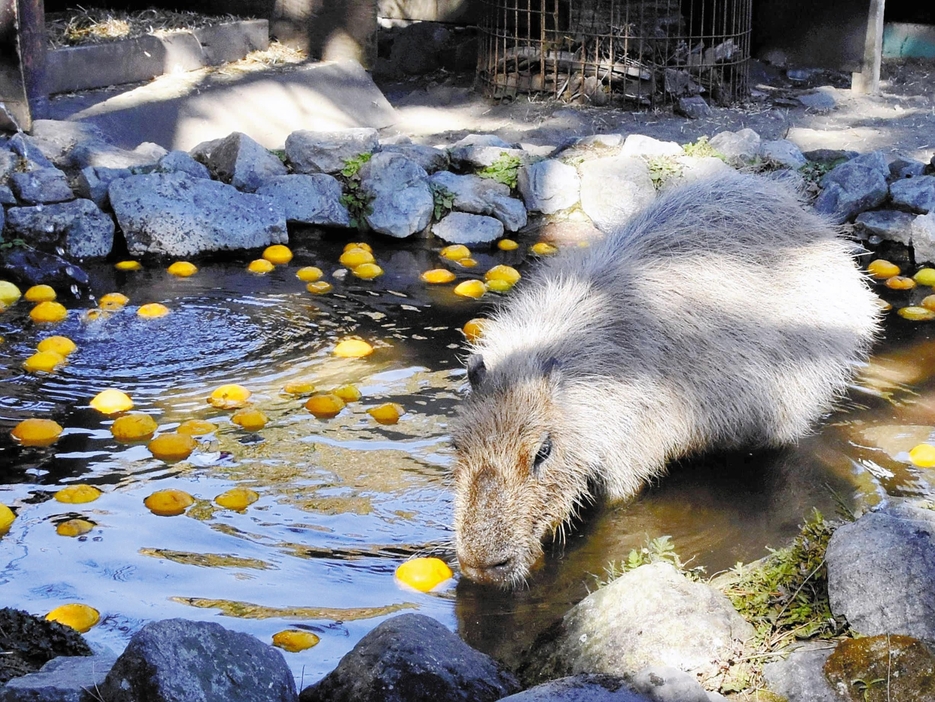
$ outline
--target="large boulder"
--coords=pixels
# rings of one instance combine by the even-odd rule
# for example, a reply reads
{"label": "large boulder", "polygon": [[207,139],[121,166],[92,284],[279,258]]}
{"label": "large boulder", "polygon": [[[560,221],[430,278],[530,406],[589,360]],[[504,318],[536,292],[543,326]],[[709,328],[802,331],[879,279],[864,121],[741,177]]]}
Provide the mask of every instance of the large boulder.
{"label": "large boulder", "polygon": [[735,132],[727,131],[720,132],[710,139],[710,146],[726,158],[732,165],[739,166],[752,162],[760,154],[761,138],[753,129],[745,128]]}
{"label": "large boulder", "polygon": [[246,192],[255,192],[259,187],[272,178],[287,174],[288,170],[280,159],[250,137],[240,132],[234,132],[227,137],[218,141],[211,142],[211,147],[200,151],[204,164],[218,180],[232,185],[239,190]]}
{"label": "large boulder", "polygon": [[549,159],[521,167],[518,173],[518,189],[528,210],[548,214],[552,214],[571,207],[578,204],[579,198],[580,177],[576,168],[557,160]]}
{"label": "large boulder", "polygon": [[762,672],[769,690],[779,695],[789,702],[843,702],[824,675],[824,665],[833,651],[826,643],[822,642],[814,646],[802,646],[790,652],[786,657],[767,662]]}
{"label": "large boulder", "polygon": [[293,676],[280,651],[245,633],[231,631],[216,623],[169,619],[147,624],[132,637],[125,651],[119,657],[100,688],[100,698],[112,702],[251,702],[293,702],[297,697]]}
{"label": "large boulder", "polygon": [[12,679],[4,686],[0,687],[0,702],[99,702],[100,698],[96,694],[116,660],[116,655],[95,655],[93,656],[60,656],[52,659],[37,672]]}
{"label": "large boulder", "polygon": [[489,134],[473,134],[465,137],[449,146],[448,152],[452,165],[457,168],[466,170],[484,168],[490,166],[505,157],[516,157],[524,164],[530,160],[530,155],[495,135]]}
{"label": "large boulder", "polygon": [[77,179],[76,192],[80,197],[89,199],[102,209],[109,208],[109,185],[115,180],[133,175],[132,171],[127,168],[115,168],[88,166],[80,170]]}
{"label": "large boulder", "polygon": [[50,168],[40,168],[26,172],[15,172],[10,177],[11,188],[18,200],[27,204],[39,204],[63,202],[74,198],[74,194],[64,173],[55,167]]}
{"label": "large boulder", "polygon": [[887,178],[889,174],[888,164],[884,155],[878,151],[857,157],[835,167],[820,180],[822,190],[815,202],[815,209],[820,213],[829,215],[838,223],[849,221],[862,212],[878,206],[885,201],[889,193]]}
{"label": "large boulder", "polygon": [[911,239],[916,263],[921,263],[925,262],[935,264],[935,212],[931,212],[925,215],[916,216],[911,223],[910,228]]}
{"label": "large boulder", "polygon": [[7,232],[37,248],[52,251],[62,248],[69,257],[79,258],[108,256],[113,247],[115,226],[111,217],[103,212],[91,200],[79,199],[74,201],[41,206],[10,208],[7,213]]}
{"label": "large boulder", "polygon": [[547,679],[586,672],[603,673],[629,678],[651,665],[669,666],[691,673],[708,689],[717,689],[732,662],[741,657],[744,643],[755,634],[752,626],[742,619],[725,596],[710,586],[689,580],[669,564],[655,563],[632,570],[590,595],[569,611],[555,627],[540,638],[525,665],[530,680]]}
{"label": "large boulder", "polygon": [[273,207],[268,199],[254,194],[244,193],[229,185],[215,181],[193,178],[183,173],[153,173],[115,180],[109,187],[109,198],[118,222],[126,240],[129,253],[135,256],[151,253],[175,256],[189,256],[208,251],[235,250],[264,247],[274,243],[286,243],[288,239],[285,217]]}
{"label": "large boulder", "polygon": [[292,133],[285,140],[285,150],[287,159],[296,173],[318,173],[337,174],[344,168],[347,161],[363,154],[370,154],[379,146],[378,131],[372,128],[352,128],[338,131],[315,131],[299,130]]}
{"label": "large boulder", "polygon": [[154,167],[158,161],[168,153],[166,149],[154,143],[146,142],[140,144],[132,150],[123,149],[108,143],[97,140],[88,140],[77,144],[71,151],[70,158],[72,166],[79,169],[91,166],[97,166],[111,168],[139,168]]}
{"label": "large boulder", "polygon": [[283,213],[287,221],[325,226],[350,227],[350,218],[347,208],[341,201],[343,192],[340,182],[331,175],[321,174],[295,174],[279,176],[271,179],[256,190],[257,194],[269,198],[275,208]]}
{"label": "large boulder", "polygon": [[74,286],[83,291],[89,289],[89,278],[86,272],[76,264],[56,254],[41,251],[29,246],[16,246],[6,251],[0,259],[0,269],[4,276],[26,286],[41,284],[47,284],[59,290],[69,290]]}
{"label": "large boulder", "polygon": [[768,161],[790,169],[798,169],[806,165],[808,161],[797,146],[792,142],[785,139],[762,142],[760,148],[760,154],[764,159]]}
{"label": "large boulder", "polygon": [[434,199],[428,180],[428,174],[421,166],[400,154],[380,152],[375,154],[360,170],[360,193],[370,200],[368,212],[365,216],[367,224],[376,232],[399,238],[404,238],[424,230],[431,220],[434,210]]}
{"label": "large boulder", "polygon": [[894,210],[881,210],[861,213],[855,218],[855,225],[858,230],[864,232],[869,236],[875,236],[886,240],[898,242],[908,246],[912,244],[912,224],[917,215]]}
{"label": "large boulder", "polygon": [[432,231],[435,236],[449,243],[455,244],[459,243],[467,245],[489,243],[503,236],[504,228],[500,221],[492,217],[461,212],[451,212],[433,225]]}
{"label": "large boulder", "polygon": [[434,147],[425,145],[400,143],[401,144],[384,144],[379,147],[382,152],[398,153],[414,161],[424,168],[429,174],[448,169],[449,160],[447,151]]}
{"label": "large boulder", "polygon": [[430,181],[437,188],[443,189],[452,195],[452,208],[457,211],[481,215],[488,215],[496,218],[502,222],[504,228],[509,231],[517,231],[527,223],[526,210],[522,202],[510,196],[510,188],[506,185],[488,178],[484,178],[474,175],[457,175],[447,171],[439,171],[431,176]]}
{"label": "large boulder", "polygon": [[369,633],[342,659],[337,667],[320,681],[301,691],[300,702],[492,702],[518,690],[518,683],[511,674],[502,670],[492,658],[471,648],[435,620],[420,614],[404,614],[386,620]]}
{"label": "large boulder", "polygon": [[635,214],[653,201],[656,192],[646,161],[637,157],[611,157],[586,161],[580,165],[581,181],[581,207],[599,230],[609,232],[621,226]]}
{"label": "large boulder", "polygon": [[890,185],[890,196],[894,205],[921,214],[926,214],[935,210],[935,176],[920,175],[916,177],[899,180]]}
{"label": "large boulder", "polygon": [[503,698],[500,702],[650,702],[647,698],[635,693],[624,679],[615,676],[595,674],[581,674],[562,678],[538,685],[513,695]]}

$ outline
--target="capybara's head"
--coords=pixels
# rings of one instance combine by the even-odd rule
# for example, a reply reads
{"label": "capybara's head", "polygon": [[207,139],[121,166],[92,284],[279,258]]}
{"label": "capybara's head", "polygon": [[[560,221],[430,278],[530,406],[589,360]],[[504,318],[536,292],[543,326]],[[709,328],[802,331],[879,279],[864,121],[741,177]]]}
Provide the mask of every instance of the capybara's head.
{"label": "capybara's head", "polygon": [[454,469],[456,550],[463,575],[477,582],[508,588],[523,584],[530,570],[543,555],[543,539],[555,536],[588,493],[586,460],[577,449],[572,425],[563,419],[561,370],[554,360],[536,362],[534,366],[487,369],[482,356],[474,355],[468,360],[468,375],[471,387],[451,430],[456,453]]}

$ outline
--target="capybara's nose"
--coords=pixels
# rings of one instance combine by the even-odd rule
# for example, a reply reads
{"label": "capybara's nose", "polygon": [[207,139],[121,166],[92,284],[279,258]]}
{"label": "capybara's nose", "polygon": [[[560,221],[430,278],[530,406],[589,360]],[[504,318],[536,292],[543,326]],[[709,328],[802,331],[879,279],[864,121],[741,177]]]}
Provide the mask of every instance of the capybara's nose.
{"label": "capybara's nose", "polygon": [[509,581],[515,560],[511,557],[492,559],[481,559],[473,558],[469,559],[459,558],[460,567],[463,575],[475,582],[485,584],[502,584]]}

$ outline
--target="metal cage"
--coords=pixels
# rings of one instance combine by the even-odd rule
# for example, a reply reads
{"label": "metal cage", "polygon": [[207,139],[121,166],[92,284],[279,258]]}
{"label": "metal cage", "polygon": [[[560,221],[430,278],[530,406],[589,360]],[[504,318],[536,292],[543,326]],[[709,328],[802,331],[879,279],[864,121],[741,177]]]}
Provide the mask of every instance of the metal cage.
{"label": "metal cage", "polygon": [[698,94],[722,106],[736,101],[746,94],[751,28],[751,0],[482,0],[485,7],[479,51],[477,78],[487,97],[502,98],[524,93],[544,94],[570,102],[598,105],[619,104],[654,107],[674,102],[679,98]]}

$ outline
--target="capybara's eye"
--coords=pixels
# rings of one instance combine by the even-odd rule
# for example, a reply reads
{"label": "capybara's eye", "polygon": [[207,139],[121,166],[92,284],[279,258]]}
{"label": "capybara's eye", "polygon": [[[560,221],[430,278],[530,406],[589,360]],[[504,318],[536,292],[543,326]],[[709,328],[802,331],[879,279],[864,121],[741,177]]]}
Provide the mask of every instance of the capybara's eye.
{"label": "capybara's eye", "polygon": [[537,472],[541,465],[550,455],[552,448],[552,443],[550,437],[546,436],[538,450],[534,461],[533,470]]}

